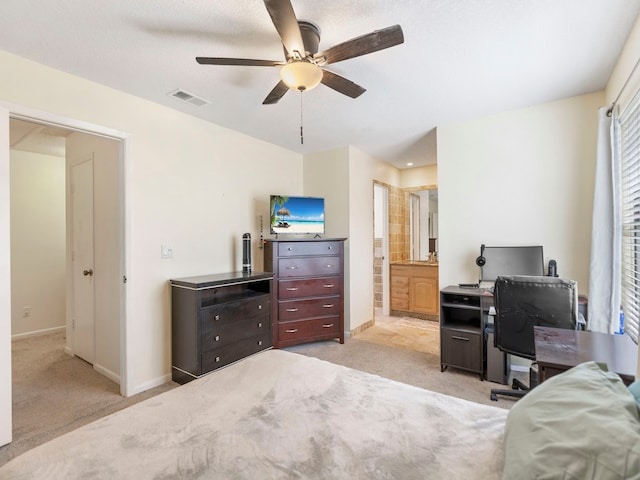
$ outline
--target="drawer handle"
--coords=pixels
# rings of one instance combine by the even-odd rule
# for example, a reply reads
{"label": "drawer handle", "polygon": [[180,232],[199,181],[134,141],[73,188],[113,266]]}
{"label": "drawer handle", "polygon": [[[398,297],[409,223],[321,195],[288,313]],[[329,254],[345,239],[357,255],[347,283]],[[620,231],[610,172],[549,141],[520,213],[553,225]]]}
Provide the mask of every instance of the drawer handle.
{"label": "drawer handle", "polygon": [[215,315],[214,320],[216,320],[216,321],[220,319],[220,316],[219,315]]}
{"label": "drawer handle", "polygon": [[467,338],[458,336],[452,336],[451,338],[455,340],[469,341],[471,339]]}
{"label": "drawer handle", "polygon": [[334,304],[325,304],[324,303],[323,308],[330,308],[334,307]]}
{"label": "drawer handle", "polygon": [[297,329],[288,329],[284,331],[287,333],[295,333],[299,330]]}
{"label": "drawer handle", "polygon": [[334,286],[334,284],[326,284],[322,286],[325,288],[333,288]]}
{"label": "drawer handle", "polygon": [[323,328],[330,328],[334,326],[334,324],[332,323],[330,324],[323,324]]}
{"label": "drawer handle", "polygon": [[258,324],[258,328],[262,328],[263,325],[262,322],[259,322]]}
{"label": "drawer handle", "polygon": [[286,311],[289,312],[297,312],[298,310],[298,308],[287,308]]}
{"label": "drawer handle", "polygon": [[326,263],[325,268],[333,268],[333,265],[331,264],[327,264]]}
{"label": "drawer handle", "polygon": [[286,290],[289,291],[296,291],[299,289],[296,287],[287,287]]}
{"label": "drawer handle", "polygon": [[263,306],[261,304],[257,306],[258,311],[259,310],[262,310]]}
{"label": "drawer handle", "polygon": [[216,342],[220,340],[220,336],[218,335],[217,334],[214,338],[215,343]]}
{"label": "drawer handle", "polygon": [[263,342],[261,341],[263,340],[259,340],[257,343],[258,346],[261,346]]}
{"label": "drawer handle", "polygon": [[216,355],[215,360],[216,363],[220,362],[220,358],[221,357],[217,356]]}
{"label": "drawer handle", "polygon": [[328,247],[329,250],[332,250],[332,246],[330,244]]}
{"label": "drawer handle", "polygon": [[287,250],[289,251],[293,251],[293,248],[292,247],[288,247]]}
{"label": "drawer handle", "polygon": [[295,266],[288,266],[287,269],[292,270],[294,270],[298,268],[294,265]]}

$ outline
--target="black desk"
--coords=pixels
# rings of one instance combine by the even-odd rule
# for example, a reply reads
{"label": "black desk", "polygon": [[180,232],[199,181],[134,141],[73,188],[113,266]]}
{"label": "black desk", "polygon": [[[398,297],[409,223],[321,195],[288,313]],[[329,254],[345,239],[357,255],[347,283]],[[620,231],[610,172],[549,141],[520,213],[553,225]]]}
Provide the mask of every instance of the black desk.
{"label": "black desk", "polygon": [[478,374],[481,378],[505,384],[509,378],[508,357],[502,352],[496,352],[493,346],[493,340],[486,341],[485,328],[489,321],[489,310],[493,305],[493,295],[489,290],[478,288],[465,288],[457,286],[449,286],[440,291],[440,311],[441,371],[445,371],[449,367],[470,371]]}
{"label": "black desk", "polygon": [[613,335],[595,332],[534,326],[536,359],[539,369],[539,381],[541,382],[553,376],[584,362],[593,361],[606,364],[609,371],[617,373],[627,386],[634,381],[637,368],[638,354],[638,346],[626,335]]}

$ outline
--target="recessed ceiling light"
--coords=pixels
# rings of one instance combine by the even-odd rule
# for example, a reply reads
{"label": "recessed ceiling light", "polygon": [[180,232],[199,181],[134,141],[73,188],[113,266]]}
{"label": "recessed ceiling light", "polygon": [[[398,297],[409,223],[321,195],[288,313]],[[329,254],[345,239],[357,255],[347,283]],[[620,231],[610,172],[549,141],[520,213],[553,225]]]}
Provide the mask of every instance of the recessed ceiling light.
{"label": "recessed ceiling light", "polygon": [[406,166],[412,166],[415,164],[412,162],[408,162],[407,161]]}

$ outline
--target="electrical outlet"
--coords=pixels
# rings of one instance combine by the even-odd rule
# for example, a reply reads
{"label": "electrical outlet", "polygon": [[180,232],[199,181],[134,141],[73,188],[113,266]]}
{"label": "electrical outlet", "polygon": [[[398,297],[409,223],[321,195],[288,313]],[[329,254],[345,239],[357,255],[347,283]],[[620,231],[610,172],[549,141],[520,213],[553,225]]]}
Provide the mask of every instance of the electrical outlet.
{"label": "electrical outlet", "polygon": [[23,308],[23,318],[26,318],[31,316],[31,307],[29,306],[27,306]]}

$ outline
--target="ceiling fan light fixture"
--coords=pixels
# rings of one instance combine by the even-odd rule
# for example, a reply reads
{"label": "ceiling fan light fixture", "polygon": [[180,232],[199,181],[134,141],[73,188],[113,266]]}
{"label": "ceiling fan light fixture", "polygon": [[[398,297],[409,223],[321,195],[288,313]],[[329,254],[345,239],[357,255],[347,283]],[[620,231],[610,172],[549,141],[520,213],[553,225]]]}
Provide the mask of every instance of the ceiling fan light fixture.
{"label": "ceiling fan light fixture", "polygon": [[315,88],[321,81],[323,77],[323,71],[315,64],[305,61],[292,61],[283,66],[280,71],[280,75],[282,80],[290,89],[298,91],[306,91]]}

